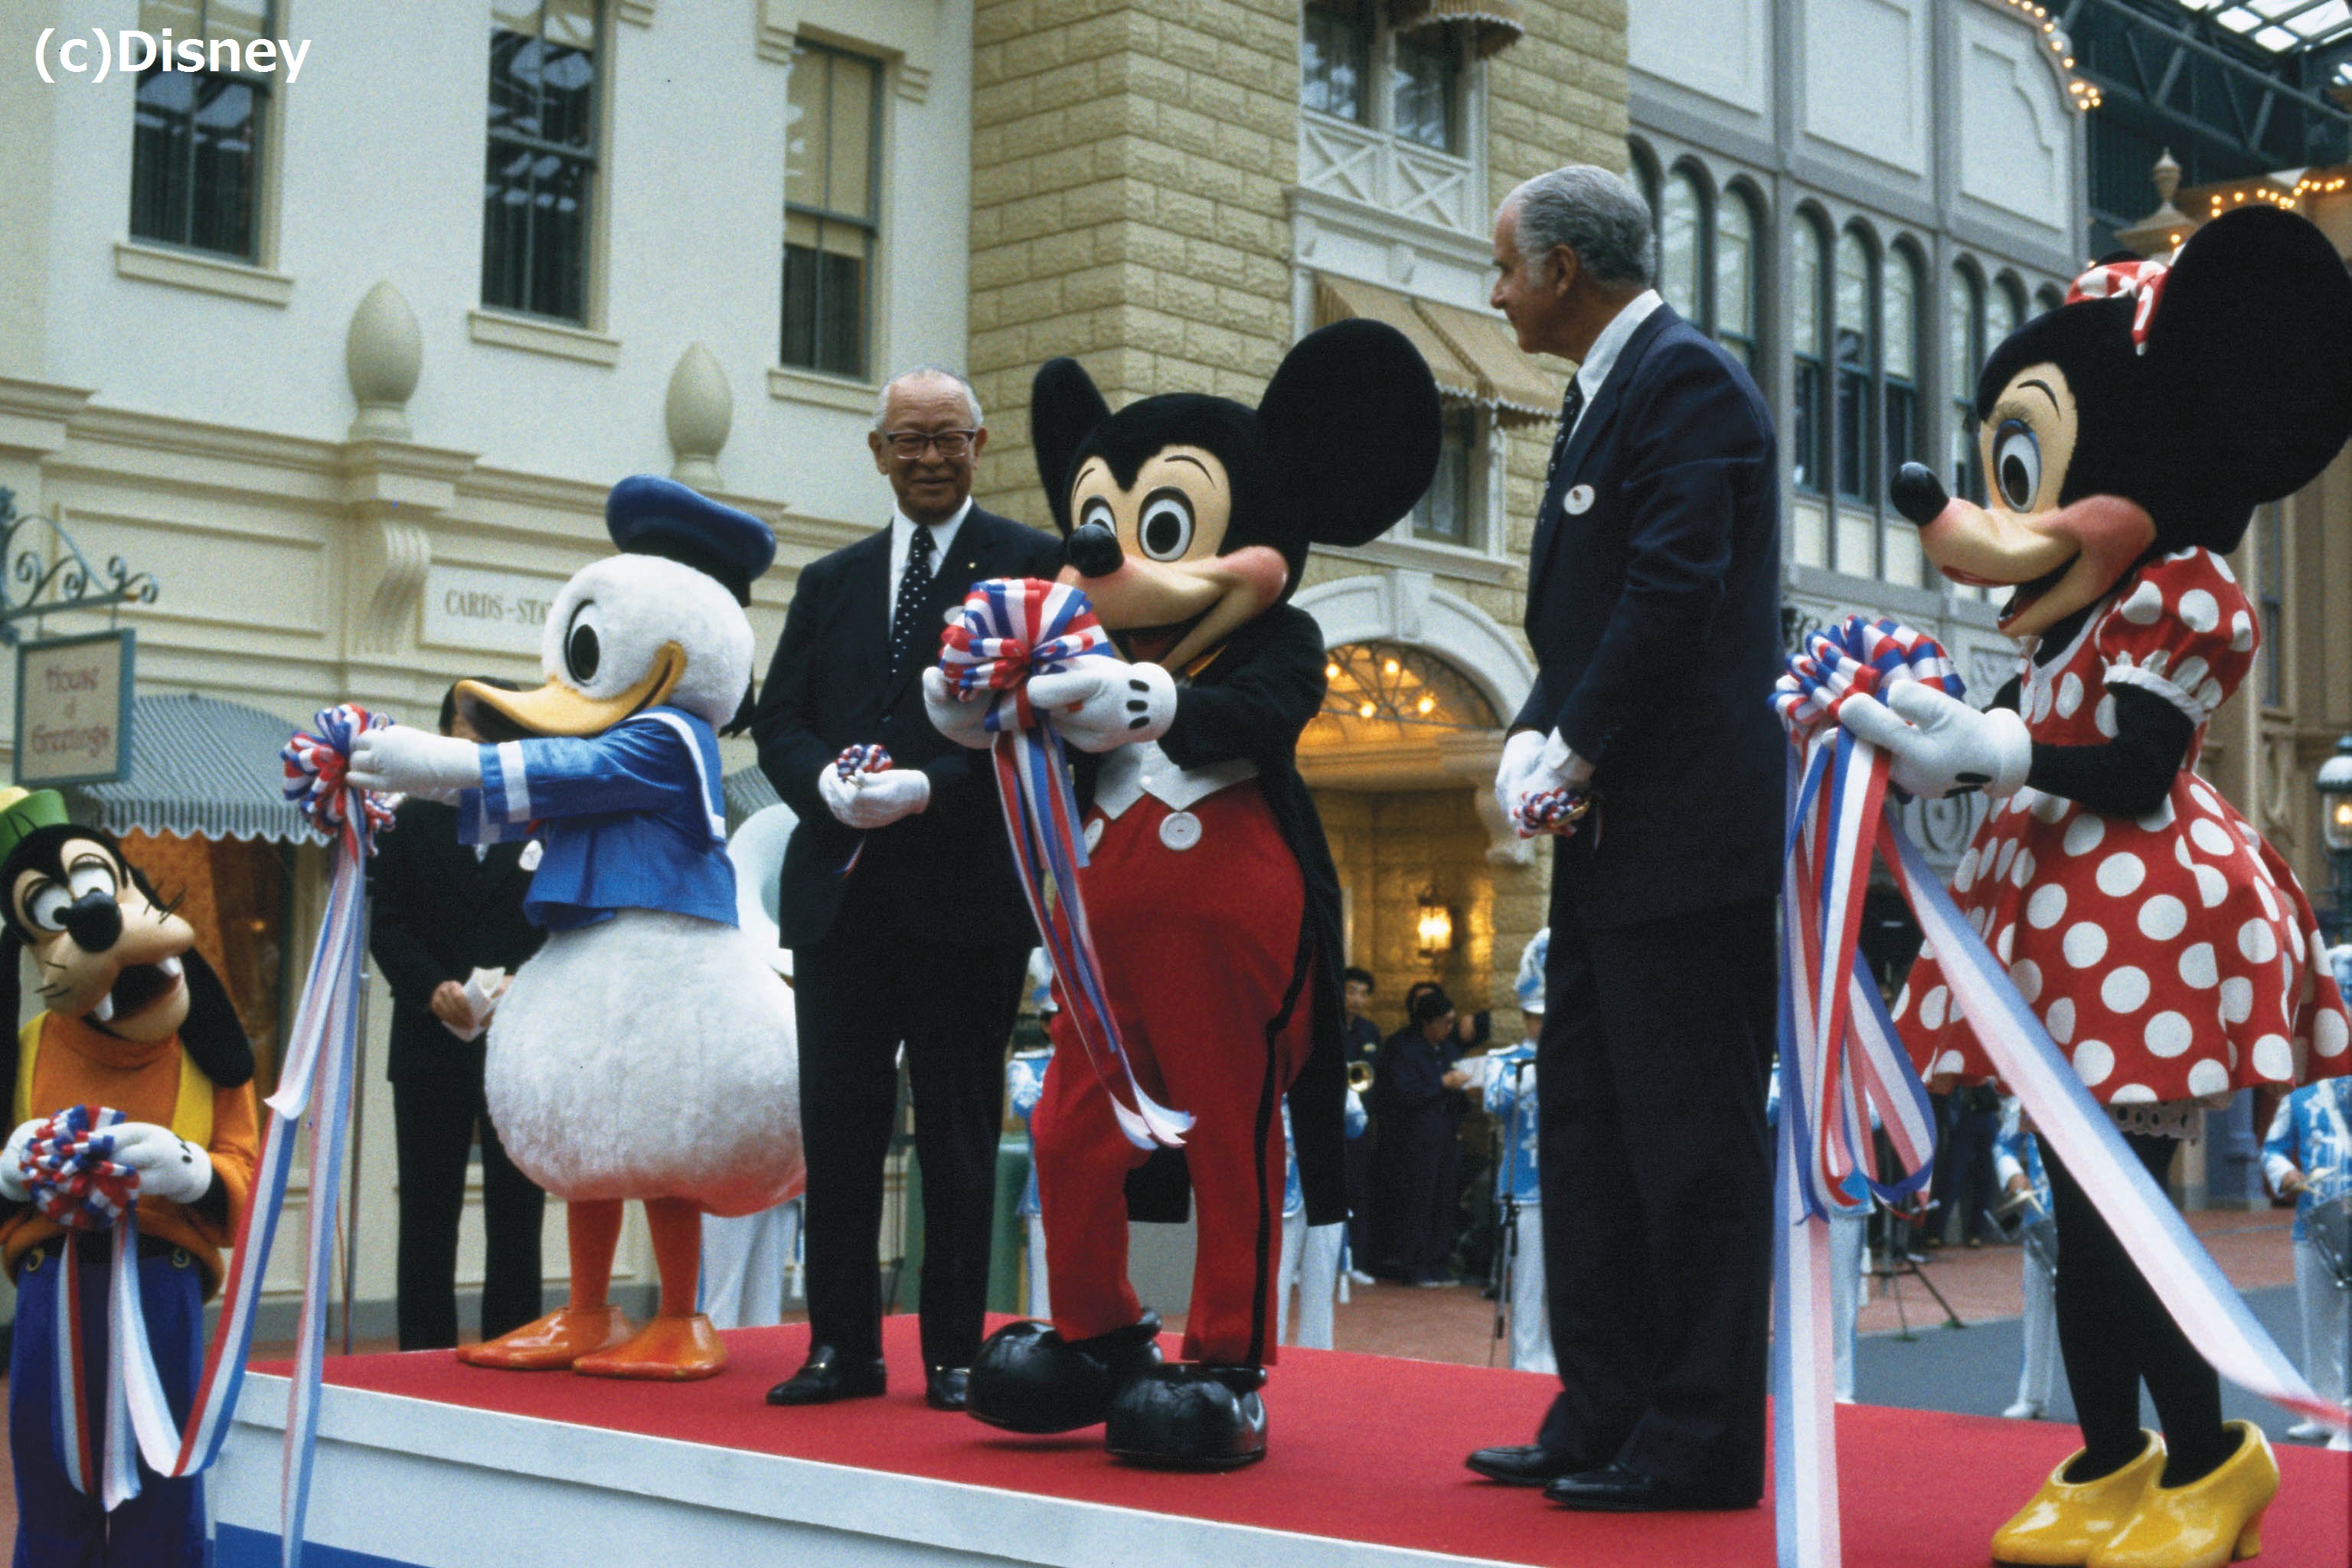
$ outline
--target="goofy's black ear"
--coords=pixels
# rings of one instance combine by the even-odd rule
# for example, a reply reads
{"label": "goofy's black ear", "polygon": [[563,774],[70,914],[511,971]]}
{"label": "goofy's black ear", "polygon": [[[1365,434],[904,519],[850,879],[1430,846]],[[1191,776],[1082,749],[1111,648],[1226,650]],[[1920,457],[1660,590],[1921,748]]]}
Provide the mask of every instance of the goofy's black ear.
{"label": "goofy's black ear", "polygon": [[2352,282],[2330,241],[2310,221],[2263,204],[2250,203],[2206,225],[2188,241],[2166,279],[2147,331],[2145,353],[2158,402],[2180,409],[2179,447],[2188,460],[2183,480],[2238,510],[2294,492],[2318,476],[2352,434]]}
{"label": "goofy's black ear", "polygon": [[1402,333],[1383,323],[1353,318],[1319,329],[1298,342],[1277,369],[1258,411],[1267,458],[1286,488],[1285,503],[1298,520],[1297,531],[1312,542],[1353,546],[1370,542],[1404,517],[1430,486],[1440,453],[1441,422],[1437,389],[1426,361]]}
{"label": "goofy's black ear", "polygon": [[1084,368],[1074,359],[1064,357],[1045,362],[1034,378],[1030,411],[1032,442],[1041,479],[1056,527],[1066,537],[1072,529],[1067,505],[1072,461],[1082,443],[1111,416],[1108,405]]}
{"label": "goofy's black ear", "polygon": [[[21,1004],[21,958],[25,944],[13,927],[0,928],[0,1092],[13,1099],[19,1058],[18,1014]],[[5,1123],[13,1130],[14,1121]]]}
{"label": "goofy's black ear", "polygon": [[221,981],[197,950],[191,947],[182,956],[184,978],[189,993],[189,1011],[180,1031],[181,1042],[195,1064],[217,1088],[235,1089],[252,1079],[256,1063],[247,1035]]}

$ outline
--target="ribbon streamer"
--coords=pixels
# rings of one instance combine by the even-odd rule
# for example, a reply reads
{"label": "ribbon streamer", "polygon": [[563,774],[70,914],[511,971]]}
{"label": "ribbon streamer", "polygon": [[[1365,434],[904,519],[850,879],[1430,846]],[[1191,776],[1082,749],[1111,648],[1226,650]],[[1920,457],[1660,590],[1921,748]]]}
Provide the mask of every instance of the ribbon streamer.
{"label": "ribbon streamer", "polygon": [[352,704],[319,711],[315,734],[298,733],[283,750],[287,797],[333,840],[328,906],[301,994],[257,1163],[255,1184],[233,1247],[221,1310],[185,1424],[175,1421],[150,1347],[139,1288],[135,1172],[125,1195],[101,1167],[113,1144],[105,1131],[121,1114],[78,1108],[67,1116],[92,1118],[78,1135],[52,1142],[47,1155],[55,1170],[49,1202],[73,1206],[94,1228],[110,1202],[120,1206],[113,1226],[108,1308],[110,1337],[103,1452],[94,1455],[80,1419],[82,1391],[79,1336],[79,1268],[59,1268],[58,1405],[74,1428],[58,1435],[68,1472],[86,1494],[95,1468],[109,1510],[141,1490],[138,1458],[166,1479],[195,1474],[211,1465],[224,1445],[241,1384],[277,1225],[304,1117],[315,1103],[327,1111],[311,1128],[304,1293],[284,1447],[281,1563],[295,1568],[300,1562],[322,1369],[326,1308],[351,1090],[363,944],[364,866],[375,832],[392,819],[383,799],[344,782],[351,745],[359,734],[388,721]]}
{"label": "ribbon streamer", "polygon": [[[1929,679],[1958,698],[1961,682],[1934,640],[1891,622],[1852,618],[1834,633],[1816,635],[1778,685],[1773,701],[1790,734],[1791,815],[1784,873],[1780,1043],[1785,1087],[1776,1193],[1774,1390],[1778,1559],[1780,1568],[1832,1568],[1842,1562],[1832,1369],[1828,1215],[1866,1204],[1845,1184],[1853,1177],[1889,1200],[1918,1189],[1932,1171],[1933,1129],[1925,1090],[1857,952],[1860,915],[1874,847],[1888,864],[1982,1047],[2058,1157],[2072,1170],[2192,1344],[2225,1378],[2300,1414],[2344,1427],[2347,1413],[2318,1401],[2137,1161],[1885,805],[1889,755],[1836,725],[1843,702],[1906,679]],[[1870,1109],[1878,1110],[1905,1175],[1882,1185],[1866,1161]]]}
{"label": "ribbon streamer", "polygon": [[992,579],[976,584],[944,637],[940,666],[956,691],[968,700],[990,693],[985,727],[994,737],[992,749],[1002,807],[1021,883],[1067,1005],[1067,1015],[1107,1094],[1122,1133],[1138,1148],[1180,1147],[1193,1121],[1189,1114],[1157,1104],[1135,1079],[1109,1004],[1076,872],[1088,862],[1062,741],[1049,719],[1030,702],[1027,682],[1035,674],[1059,673],[1079,658],[1116,656],[1084,593],[1073,586],[1034,579]]}

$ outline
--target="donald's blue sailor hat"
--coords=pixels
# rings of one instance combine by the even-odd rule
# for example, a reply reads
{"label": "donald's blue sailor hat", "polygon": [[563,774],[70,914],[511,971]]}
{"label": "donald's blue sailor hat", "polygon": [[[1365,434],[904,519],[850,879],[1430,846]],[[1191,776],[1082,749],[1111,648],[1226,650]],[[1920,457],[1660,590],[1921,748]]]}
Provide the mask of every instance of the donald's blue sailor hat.
{"label": "donald's blue sailor hat", "polygon": [[664,557],[706,573],[729,589],[740,604],[749,605],[751,584],[772,564],[777,546],[770,526],[761,519],[709,500],[684,484],[659,476],[637,475],[625,479],[612,489],[605,507],[608,533],[622,552]]}

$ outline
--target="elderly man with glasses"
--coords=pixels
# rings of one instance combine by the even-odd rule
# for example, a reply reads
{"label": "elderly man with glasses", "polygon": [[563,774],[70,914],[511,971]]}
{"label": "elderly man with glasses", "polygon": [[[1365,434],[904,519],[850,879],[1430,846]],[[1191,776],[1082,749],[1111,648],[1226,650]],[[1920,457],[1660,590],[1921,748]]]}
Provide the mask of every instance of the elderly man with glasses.
{"label": "elderly man with glasses", "polygon": [[[881,391],[867,444],[897,501],[888,526],[803,568],[752,722],[762,770],[800,819],[783,860],[779,904],[782,942],[793,950],[808,1173],[804,1227],[812,1344],[805,1365],[768,1394],[772,1405],[811,1405],[885,1393],[877,1240],[900,1047],[904,1045],[913,1100],[924,1224],[919,1326],[930,1405],[961,1409],[966,1369],[982,1338],[1005,1047],[1035,934],[1015,877],[987,756],[948,741],[926,719],[919,674],[936,657],[946,617],[980,579],[1053,576],[1063,563],[1058,540],[973,506],[971,482],[988,437],[976,395],[961,376],[932,365],[898,374]],[[853,745],[887,749],[888,769],[844,778],[835,763]]]}

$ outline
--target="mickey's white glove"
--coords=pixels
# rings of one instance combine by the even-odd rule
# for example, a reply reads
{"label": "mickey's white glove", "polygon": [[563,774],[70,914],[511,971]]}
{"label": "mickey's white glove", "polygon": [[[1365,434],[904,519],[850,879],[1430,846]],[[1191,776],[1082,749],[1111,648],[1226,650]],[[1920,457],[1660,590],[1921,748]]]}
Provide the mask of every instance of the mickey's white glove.
{"label": "mickey's white glove", "polygon": [[1915,795],[1931,799],[1981,789],[1996,799],[2012,795],[2024,785],[2032,761],[2032,742],[2021,717],[2007,708],[1979,711],[1934,687],[1916,680],[1895,683],[1883,702],[1867,696],[1850,697],[1839,710],[1842,724],[1856,735],[1889,752],[1894,758],[1890,776],[1895,784]]}
{"label": "mickey's white glove", "polygon": [[32,1140],[45,1123],[46,1119],[37,1118],[25,1121],[16,1128],[7,1141],[4,1151],[0,1151],[0,1196],[13,1202],[26,1202],[28,1196],[22,1164]]}
{"label": "mickey's white glove", "polygon": [[924,706],[930,721],[940,733],[958,743],[974,749],[988,749],[994,738],[985,728],[985,720],[992,706],[993,691],[982,691],[967,700],[958,695],[939,666],[926,667],[920,678]]}
{"label": "mickey's white glove", "polygon": [[401,792],[446,803],[454,802],[460,790],[481,787],[480,745],[477,742],[436,734],[415,726],[398,725],[363,731],[353,742],[346,780],[362,789]]}
{"label": "mickey's white glove", "polygon": [[1520,798],[1528,787],[1527,780],[1533,772],[1541,768],[1547,737],[1536,731],[1521,731],[1511,735],[1506,742],[1494,783],[1495,797],[1505,817],[1512,817]]}
{"label": "mickey's white glove", "polygon": [[1177,696],[1172,679],[1165,668],[1150,663],[1125,664],[1093,657],[1065,671],[1034,677],[1027,688],[1032,703],[1042,712],[1049,712],[1054,726],[1066,741],[1084,751],[1103,753],[1123,744],[1156,741],[1167,732],[1175,716]]}
{"label": "mickey's white glove", "polygon": [[125,1122],[112,1129],[115,1160],[140,1172],[140,1194],[190,1205],[203,1197],[212,1185],[215,1172],[207,1152],[157,1123]]}
{"label": "mickey's white glove", "polygon": [[919,769],[887,769],[876,773],[858,773],[845,781],[833,763],[825,764],[817,782],[820,793],[830,812],[845,826],[863,831],[875,830],[927,809],[930,796],[930,782]]}

